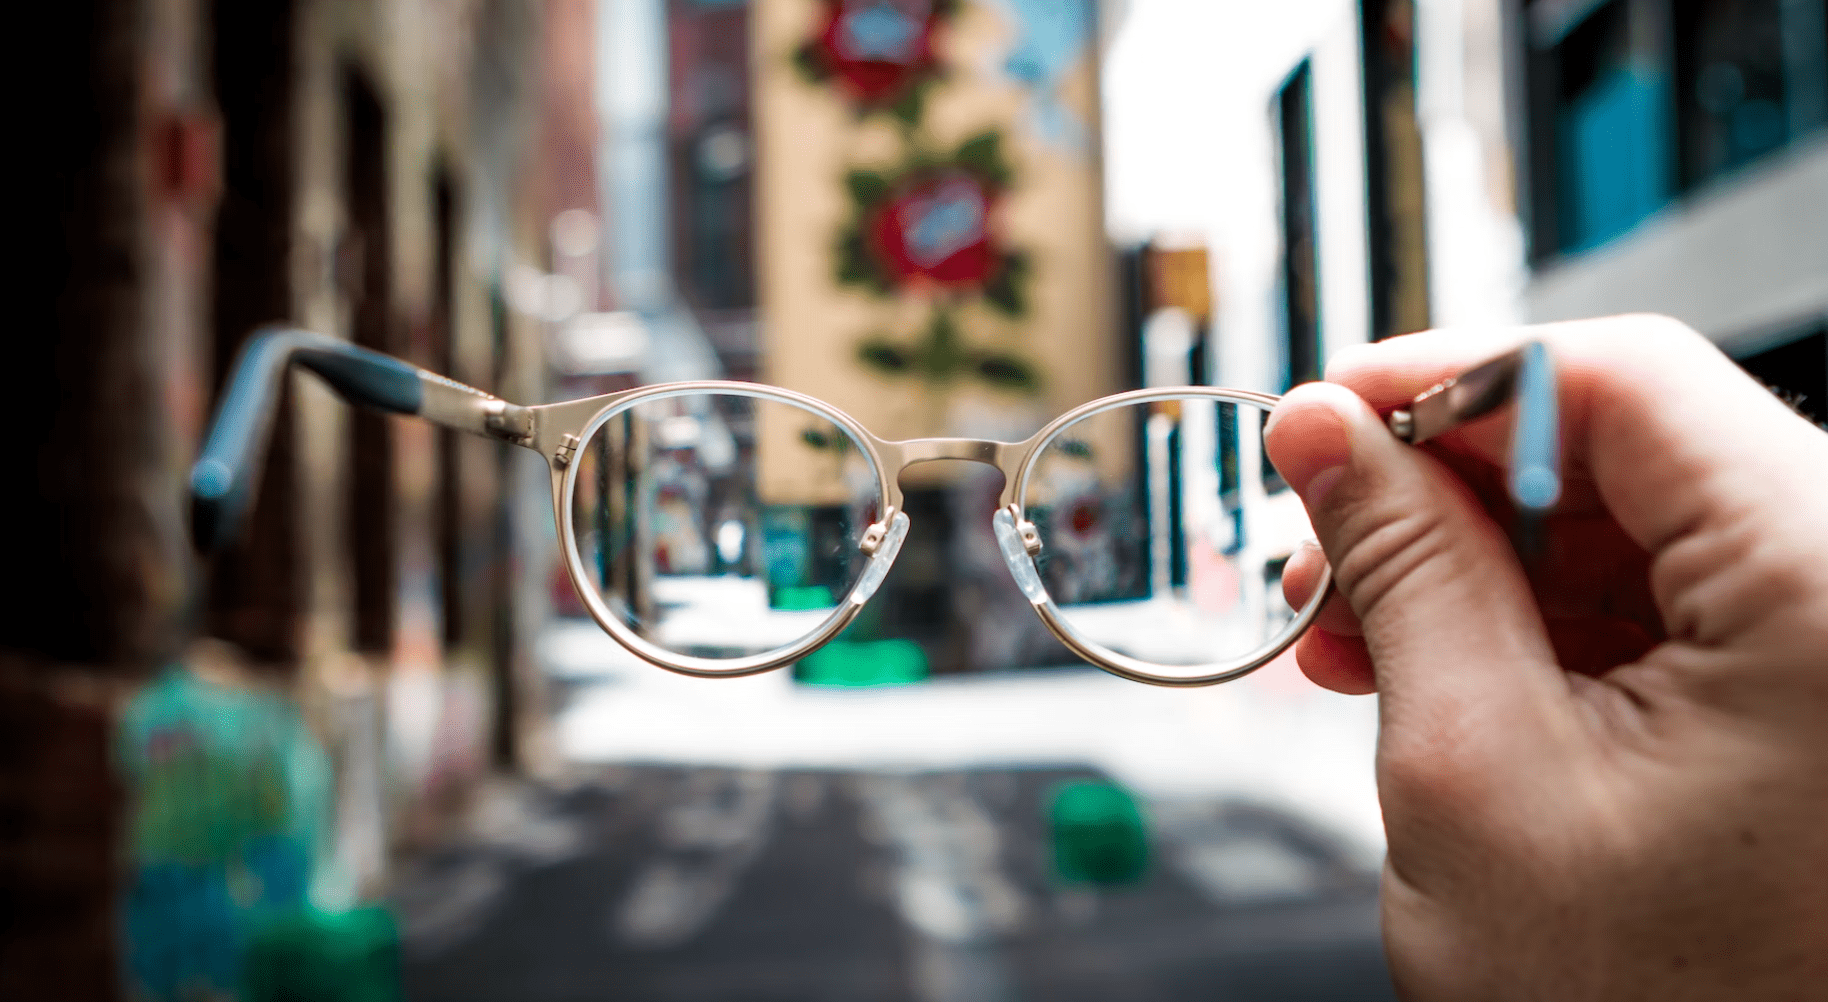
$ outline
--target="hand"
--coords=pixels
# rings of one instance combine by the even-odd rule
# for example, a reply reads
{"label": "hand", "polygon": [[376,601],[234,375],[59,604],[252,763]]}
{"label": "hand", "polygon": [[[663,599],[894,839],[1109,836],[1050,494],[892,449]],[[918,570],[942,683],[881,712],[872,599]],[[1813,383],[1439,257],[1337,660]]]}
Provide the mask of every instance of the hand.
{"label": "hand", "polygon": [[[1546,523],[1548,550],[1526,568],[1506,538],[1511,513],[1501,485],[1509,409],[1417,448],[1396,441],[1377,416],[1521,340],[1431,331],[1345,352],[1328,368],[1328,381],[1295,388],[1274,412],[1265,441],[1270,458],[1305,501],[1338,587],[1296,653],[1308,677],[1335,691],[1380,693],[1377,774],[1389,843],[1382,907],[1386,948],[1400,992],[1414,1000],[1796,999],[1828,997],[1828,435],[1799,417],[1690,330],[1662,317],[1625,317],[1535,328],[1559,363],[1565,485],[1562,506]],[[1283,587],[1296,608],[1312,594],[1323,556],[1311,548],[1290,561]]]}

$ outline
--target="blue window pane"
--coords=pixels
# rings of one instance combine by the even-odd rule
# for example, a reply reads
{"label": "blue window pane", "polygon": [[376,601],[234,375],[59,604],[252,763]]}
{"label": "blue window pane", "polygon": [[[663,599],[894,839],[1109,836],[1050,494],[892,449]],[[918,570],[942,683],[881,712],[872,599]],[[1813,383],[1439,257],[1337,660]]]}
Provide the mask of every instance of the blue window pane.
{"label": "blue window pane", "polygon": [[1625,66],[1609,70],[1561,111],[1559,127],[1563,249],[1574,251],[1592,248],[1623,233],[1667,203],[1673,193],[1668,77]]}

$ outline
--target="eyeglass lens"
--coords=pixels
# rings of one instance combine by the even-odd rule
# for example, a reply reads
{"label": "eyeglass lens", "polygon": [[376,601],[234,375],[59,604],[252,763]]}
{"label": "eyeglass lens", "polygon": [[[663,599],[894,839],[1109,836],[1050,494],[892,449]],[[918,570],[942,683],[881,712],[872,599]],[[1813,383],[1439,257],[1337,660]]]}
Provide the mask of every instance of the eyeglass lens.
{"label": "eyeglass lens", "polygon": [[817,631],[854,587],[868,559],[858,545],[883,508],[879,479],[866,451],[851,433],[824,415],[787,401],[729,392],[700,392],[640,401],[603,421],[579,448],[577,480],[570,513],[581,569],[609,612],[646,639],[671,652],[705,658],[732,658],[785,648]]}
{"label": "eyeglass lens", "polygon": [[1068,629],[1090,644],[1158,665],[1192,667],[1238,658],[1280,640],[1296,616],[1281,597],[1280,572],[1293,548],[1312,534],[1303,507],[1265,457],[1261,444],[1266,409],[1202,396],[1147,401],[1098,411],[1063,428],[1042,447],[1024,491],[1024,510],[1042,538],[1036,566]]}

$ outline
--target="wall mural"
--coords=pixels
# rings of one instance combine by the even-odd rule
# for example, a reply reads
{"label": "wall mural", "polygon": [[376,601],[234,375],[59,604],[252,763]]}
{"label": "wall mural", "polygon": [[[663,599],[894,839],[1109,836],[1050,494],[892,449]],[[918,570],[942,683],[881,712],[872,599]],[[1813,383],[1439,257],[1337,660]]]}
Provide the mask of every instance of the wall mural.
{"label": "wall mural", "polygon": [[117,750],[120,772],[134,808],[129,830],[130,876],[121,911],[126,972],[137,996],[158,1000],[238,997],[249,945],[271,918],[305,909],[327,830],[332,777],[330,762],[294,707],[278,696],[241,691],[207,682],[181,667],[172,667],[139,693],[122,714]]}
{"label": "wall mural", "polygon": [[202,641],[138,692],[120,714],[114,758],[130,806],[125,885],[118,915],[126,993],[142,1002],[266,1002],[306,998],[328,1002],[400,1002],[398,930],[385,906],[357,907],[355,882],[333,860],[335,775],[332,762],[290,695],[255,687],[227,667],[239,663],[239,656],[218,642]]}
{"label": "wall mural", "polygon": [[867,337],[858,344],[858,359],[868,368],[889,376],[913,375],[940,384],[965,376],[1001,389],[1033,394],[1041,387],[1038,370],[1025,359],[1007,352],[969,348],[961,342],[954,312],[960,303],[973,298],[1015,320],[1027,314],[1028,254],[1005,246],[989,224],[1014,175],[1003,156],[1001,132],[990,131],[968,139],[945,157],[915,151],[904,164],[885,170],[853,169],[845,180],[853,211],[836,244],[835,278],[841,286],[858,286],[878,296],[924,295],[934,301],[933,317],[917,342],[880,335]]}
{"label": "wall mural", "polygon": [[[762,324],[762,380],[827,399],[888,440],[951,435],[1018,441],[1075,404],[1120,389],[1127,358],[1112,316],[1112,265],[1104,229],[1098,135],[1098,55],[1090,0],[752,0],[758,284]],[[945,567],[943,593],[933,599],[969,610],[919,638],[933,651],[956,651],[946,667],[998,667],[1058,657],[1043,629],[1022,627],[1025,601],[1009,582],[983,515],[1001,482],[991,471],[925,463],[902,477],[912,506],[956,508],[950,540],[923,534],[909,545],[933,547],[926,564]],[[809,475],[803,426],[765,412],[756,422],[757,488],[773,553],[809,552],[818,526],[844,517],[824,478]],[[770,595],[796,595],[804,560],[770,560]]]}
{"label": "wall mural", "polygon": [[[889,438],[957,434],[1021,438],[1057,411],[1107,391],[1120,365],[1108,322],[1109,297],[1095,131],[1097,92],[1093,20],[1084,0],[759,0],[752,15],[763,62],[757,81],[761,285],[768,381],[825,396]],[[762,492],[780,503],[795,503],[788,431],[761,429]]]}
{"label": "wall mural", "polygon": [[809,82],[838,87],[861,113],[886,111],[910,126],[918,124],[927,88],[943,75],[944,69],[934,49],[934,32],[958,10],[958,0],[821,0],[824,9],[814,35],[795,51],[795,64]]}

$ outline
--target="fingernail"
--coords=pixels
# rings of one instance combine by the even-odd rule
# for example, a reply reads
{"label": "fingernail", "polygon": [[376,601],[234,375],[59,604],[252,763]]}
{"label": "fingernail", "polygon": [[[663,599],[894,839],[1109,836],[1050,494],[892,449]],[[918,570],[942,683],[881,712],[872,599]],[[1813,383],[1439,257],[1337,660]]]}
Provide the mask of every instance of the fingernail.
{"label": "fingernail", "polygon": [[1269,437],[1280,421],[1284,412],[1283,408],[1279,406],[1272,410],[1264,421],[1262,428],[1262,433],[1265,438]]}
{"label": "fingernail", "polygon": [[1339,403],[1316,391],[1309,391],[1309,395],[1278,411],[1270,428],[1282,425],[1285,420],[1295,422],[1284,427],[1275,442],[1271,457],[1281,475],[1310,508],[1321,504],[1344,474],[1350,455],[1350,441],[1346,417],[1340,412]]}

